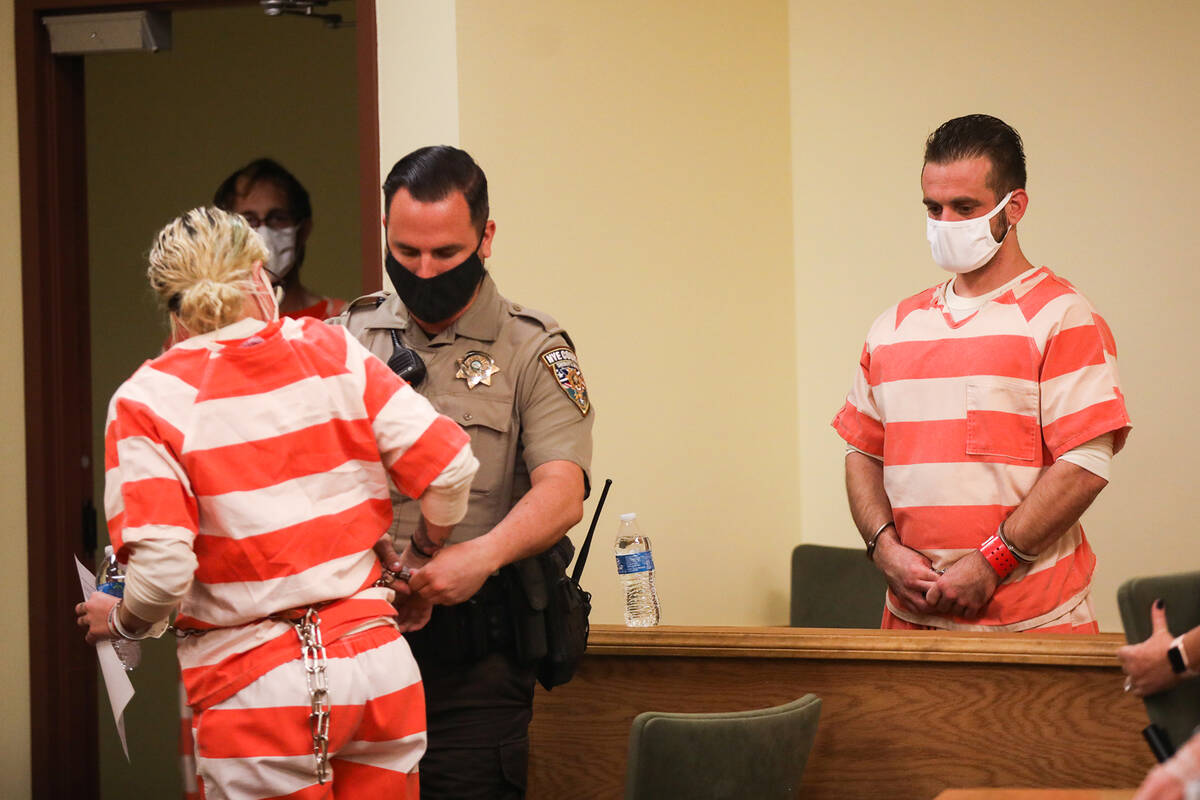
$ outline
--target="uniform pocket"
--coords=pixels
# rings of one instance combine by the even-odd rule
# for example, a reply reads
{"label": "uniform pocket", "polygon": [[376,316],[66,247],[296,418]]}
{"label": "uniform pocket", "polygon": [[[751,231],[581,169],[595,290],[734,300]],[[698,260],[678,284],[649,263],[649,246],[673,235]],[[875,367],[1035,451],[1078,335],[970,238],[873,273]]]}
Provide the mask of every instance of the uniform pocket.
{"label": "uniform pocket", "polygon": [[471,493],[491,493],[501,486],[505,478],[509,461],[508,450],[511,445],[512,411],[512,397],[474,396],[453,394],[439,397],[433,400],[435,407],[442,413],[464,428],[470,437],[472,450],[481,465],[471,486]]}
{"label": "uniform pocket", "polygon": [[1040,443],[1039,396],[1037,387],[1028,381],[999,377],[974,378],[966,383],[966,454],[977,456],[997,456],[1032,462],[1038,457]]}

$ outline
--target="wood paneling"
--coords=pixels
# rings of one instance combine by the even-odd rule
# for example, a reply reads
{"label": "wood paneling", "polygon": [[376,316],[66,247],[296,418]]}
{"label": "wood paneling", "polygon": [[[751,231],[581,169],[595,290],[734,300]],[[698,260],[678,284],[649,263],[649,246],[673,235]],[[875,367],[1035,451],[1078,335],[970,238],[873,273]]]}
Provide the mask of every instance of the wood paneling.
{"label": "wood paneling", "polygon": [[[90,372],[86,196],[83,115],[83,59],[76,57],[51,57],[47,35],[35,8],[22,1],[15,6],[20,180],[27,497],[31,764],[13,768],[30,768],[34,797],[95,797],[97,766],[96,666],[93,649],[85,645],[74,622],[73,608],[81,596],[73,556],[92,557],[84,551],[84,507],[92,497],[91,416],[87,390]],[[71,753],[71,769],[60,769],[64,753]]]}
{"label": "wood paneling", "polygon": [[781,704],[811,691],[824,699],[819,731],[805,775],[805,798],[930,798],[949,787],[1135,787],[1154,762],[1139,733],[1147,723],[1141,703],[1123,693],[1114,649],[1122,643],[1119,636],[1033,636],[789,629],[662,628],[639,632],[617,626],[595,626],[589,651],[574,681],[549,693],[538,691],[531,735],[530,798],[617,798],[622,796],[629,726],[641,711],[727,711]]}

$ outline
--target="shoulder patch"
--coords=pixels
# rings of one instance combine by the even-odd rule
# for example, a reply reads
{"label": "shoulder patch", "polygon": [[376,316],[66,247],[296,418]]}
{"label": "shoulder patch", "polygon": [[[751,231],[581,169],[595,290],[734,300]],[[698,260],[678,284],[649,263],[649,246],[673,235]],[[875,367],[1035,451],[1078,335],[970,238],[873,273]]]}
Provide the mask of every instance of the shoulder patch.
{"label": "shoulder patch", "polygon": [[584,416],[588,415],[590,404],[586,384],[576,356],[570,347],[555,347],[541,353],[539,360],[549,371],[565,394],[579,409]]}

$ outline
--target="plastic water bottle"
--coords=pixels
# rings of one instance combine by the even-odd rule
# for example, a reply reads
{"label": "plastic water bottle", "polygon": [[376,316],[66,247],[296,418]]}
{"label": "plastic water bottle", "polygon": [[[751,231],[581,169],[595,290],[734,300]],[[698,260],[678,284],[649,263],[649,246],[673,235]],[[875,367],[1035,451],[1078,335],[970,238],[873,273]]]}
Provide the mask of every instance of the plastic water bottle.
{"label": "plastic water bottle", "polygon": [[657,625],[660,619],[660,608],[654,581],[654,567],[650,540],[640,532],[636,522],[636,513],[621,514],[619,529],[614,548],[618,571],[623,585],[625,597],[625,625],[632,627],[645,627]]}
{"label": "plastic water bottle", "polygon": [[[122,599],[125,585],[125,575],[123,569],[116,559],[111,546],[106,546],[105,555],[97,574],[97,591]],[[140,642],[117,637],[113,637],[111,642],[126,671],[131,671],[140,664],[141,654]]]}

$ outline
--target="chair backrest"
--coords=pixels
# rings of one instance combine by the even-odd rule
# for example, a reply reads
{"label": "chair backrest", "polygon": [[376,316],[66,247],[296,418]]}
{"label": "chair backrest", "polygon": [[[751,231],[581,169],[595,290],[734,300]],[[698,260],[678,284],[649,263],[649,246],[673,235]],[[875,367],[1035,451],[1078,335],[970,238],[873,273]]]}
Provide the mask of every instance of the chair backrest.
{"label": "chair backrest", "polygon": [[[1168,626],[1173,635],[1179,635],[1200,624],[1200,571],[1159,576],[1133,578],[1124,582],[1118,589],[1118,603],[1127,641],[1131,643],[1142,642],[1151,635],[1150,606],[1159,597],[1165,602]],[[1188,739],[1200,720],[1200,677],[1185,681],[1173,689],[1144,699],[1149,720],[1165,730],[1173,747],[1178,748]]]}
{"label": "chair backrest", "polygon": [[887,584],[880,570],[865,557],[863,549],[801,544],[793,550],[790,625],[794,627],[879,628],[881,621]]}
{"label": "chair backrest", "polygon": [[625,800],[663,800],[674,797],[690,800],[790,800],[798,797],[800,783],[815,736],[822,700],[809,694],[785,705],[751,711],[720,713],[682,713],[648,712],[638,715],[631,726]]}

